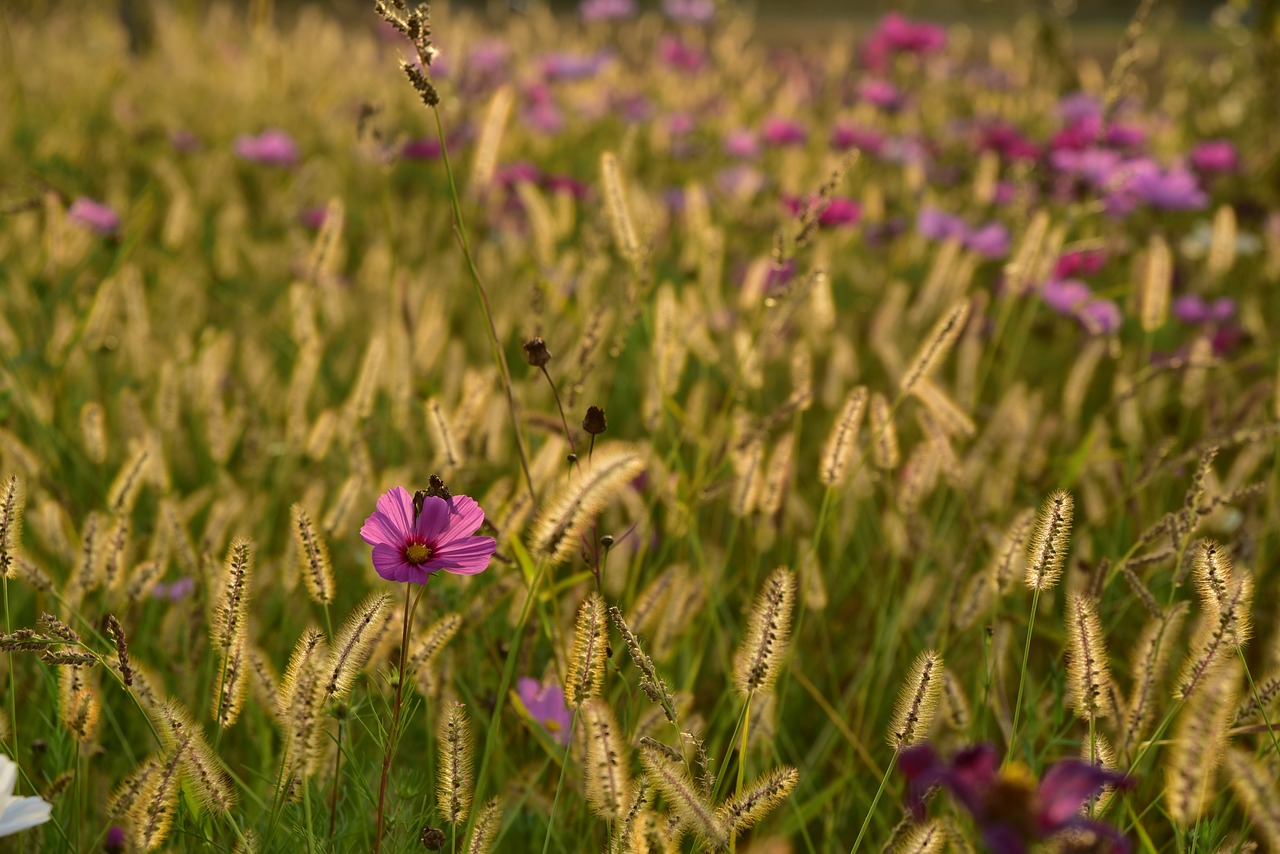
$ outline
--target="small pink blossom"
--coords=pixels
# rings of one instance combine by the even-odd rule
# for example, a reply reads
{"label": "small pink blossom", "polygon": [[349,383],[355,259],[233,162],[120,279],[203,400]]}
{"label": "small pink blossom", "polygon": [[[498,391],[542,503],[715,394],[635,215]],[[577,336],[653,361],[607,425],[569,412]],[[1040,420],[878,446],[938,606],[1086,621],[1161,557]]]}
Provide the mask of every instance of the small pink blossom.
{"label": "small pink blossom", "polygon": [[431,573],[440,570],[455,574],[472,575],[485,571],[496,549],[496,541],[491,537],[474,535],[484,521],[484,512],[473,499],[464,495],[455,495],[448,499],[431,496],[423,498],[420,511],[415,515],[414,499],[404,487],[394,487],[378,499],[375,512],[368,517],[360,531],[361,538],[373,547],[372,558],[376,572],[387,581],[425,583]]}
{"label": "small pink blossom", "polygon": [[567,707],[562,687],[554,680],[546,684],[540,684],[537,680],[527,677],[521,677],[517,682],[517,694],[532,718],[540,723],[554,739],[562,745],[568,744],[572,719]]}
{"label": "small pink blossom", "polygon": [[235,153],[244,160],[266,165],[283,166],[291,166],[297,163],[299,156],[297,145],[289,134],[277,129],[270,129],[257,136],[242,135],[236,139],[234,146]]}
{"label": "small pink blossom", "polygon": [[82,196],[74,201],[68,211],[67,215],[69,219],[105,237],[115,236],[120,225],[120,218],[116,211],[107,205]]}

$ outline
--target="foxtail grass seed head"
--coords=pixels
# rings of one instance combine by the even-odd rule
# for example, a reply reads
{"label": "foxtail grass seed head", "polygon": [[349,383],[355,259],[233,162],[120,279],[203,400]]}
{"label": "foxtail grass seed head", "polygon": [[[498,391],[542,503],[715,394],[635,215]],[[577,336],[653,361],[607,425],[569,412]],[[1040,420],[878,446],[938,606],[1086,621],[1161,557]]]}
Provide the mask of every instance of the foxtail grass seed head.
{"label": "foxtail grass seed head", "polygon": [[253,567],[253,545],[247,538],[238,537],[231,544],[224,564],[219,593],[216,599],[211,621],[212,642],[215,648],[224,651],[229,650],[243,633],[248,616],[249,597]]}
{"label": "foxtail grass seed head", "polygon": [[640,242],[631,215],[625,186],[616,155],[612,152],[604,152],[601,156],[602,185],[604,193],[606,218],[612,233],[615,245],[621,255],[634,270],[638,270],[642,262]]}
{"label": "foxtail grass seed head", "polygon": [[1217,209],[1213,220],[1206,262],[1206,271],[1211,279],[1219,279],[1230,271],[1235,262],[1238,243],[1236,213],[1230,205],[1224,204]]}
{"label": "foxtail grass seed head", "polygon": [[682,825],[709,847],[717,849],[727,844],[730,834],[721,815],[711,806],[703,792],[689,776],[681,762],[654,744],[642,743],[640,749],[642,765],[651,784],[666,800],[679,818]]}
{"label": "foxtail grass seed head", "polygon": [[294,503],[291,508],[293,533],[295,537],[298,560],[298,570],[311,597],[317,604],[328,605],[332,603],[335,593],[335,580],[327,546],[322,535],[313,524],[309,512],[299,503]]}
{"label": "foxtail grass seed head", "polygon": [[447,471],[454,471],[462,465],[463,459],[448,418],[439,399],[434,396],[425,402],[427,426],[437,453],[437,459]]}
{"label": "foxtail grass seed head", "polygon": [[829,487],[843,484],[847,477],[857,448],[857,440],[861,424],[867,408],[869,393],[865,386],[858,386],[850,392],[844,403],[840,414],[826,440],[819,469],[819,481]]}
{"label": "foxtail grass seed head", "polygon": [[377,640],[377,630],[383,616],[391,601],[390,593],[376,593],[370,595],[355,607],[333,641],[327,666],[324,690],[326,699],[343,700],[349,695],[356,677],[374,652]]}
{"label": "foxtail grass seed head", "polygon": [[872,461],[877,468],[884,470],[896,469],[900,461],[898,437],[892,417],[892,411],[888,401],[880,392],[873,392],[870,399],[870,426],[872,433]]}
{"label": "foxtail grass seed head", "polygon": [[970,311],[970,301],[965,298],[958,301],[936,322],[907,366],[900,385],[900,394],[905,396],[911,392],[920,380],[929,378],[932,372],[948,355],[958,339],[968,320]]}
{"label": "foxtail grass seed head", "polygon": [[645,460],[639,449],[622,445],[601,447],[601,456],[595,457],[590,466],[566,481],[546,504],[533,527],[531,542],[533,552],[557,565],[567,562],[577,553],[582,537],[605,506],[645,469]]}
{"label": "foxtail grass seed head", "polygon": [[200,806],[223,815],[229,814],[236,804],[236,791],[205,737],[203,730],[182,704],[172,697],[157,709],[157,729],[167,750],[174,751],[179,757],[183,779],[189,786]]}
{"label": "foxtail grass seed head", "polygon": [[731,840],[759,822],[785,800],[799,782],[799,772],[794,768],[784,766],[771,771],[744,787],[741,792],[728,800],[717,809],[717,816]]}
{"label": "foxtail grass seed head", "polygon": [[94,465],[101,465],[105,462],[107,453],[106,418],[104,409],[101,404],[96,401],[91,401],[84,404],[80,411],[80,425],[82,442],[85,454]]}
{"label": "foxtail grass seed head", "polygon": [[1070,537],[1074,504],[1072,496],[1064,491],[1057,491],[1048,497],[1042,506],[1030,539],[1025,579],[1027,587],[1033,590],[1048,590],[1058,583],[1064,565]]}
{"label": "foxtail grass seed head", "polygon": [[85,745],[94,738],[101,709],[97,691],[90,681],[87,668],[72,665],[61,667],[59,675],[59,714],[63,725],[74,742]]}
{"label": "foxtail grass seed head", "polygon": [[579,608],[565,683],[565,700],[570,707],[581,706],[586,700],[599,694],[605,663],[608,634],[604,601],[599,595],[592,593]]}
{"label": "foxtail grass seed head", "polygon": [[1280,792],[1278,792],[1275,773],[1255,757],[1251,752],[1236,747],[1230,749],[1225,756],[1225,765],[1231,786],[1249,818],[1271,851],[1280,851]]}
{"label": "foxtail grass seed head", "polygon": [[629,753],[611,707],[602,698],[594,697],[585,702],[582,708],[586,745],[583,774],[587,800],[596,816],[613,823],[623,817],[631,802],[632,784],[629,772]]}
{"label": "foxtail grass seed head", "polygon": [[1066,627],[1068,655],[1068,682],[1076,715],[1082,719],[1091,720],[1107,717],[1112,711],[1109,701],[1111,680],[1107,656],[1095,602],[1080,593],[1072,593],[1067,598]]}
{"label": "foxtail grass seed head", "polygon": [[437,794],[437,806],[447,822],[456,827],[461,822],[465,822],[469,814],[474,791],[473,746],[474,740],[470,722],[463,704],[457,702],[450,704],[439,725],[437,736],[439,756]]}
{"label": "foxtail grass seed head", "polygon": [[503,809],[501,799],[495,796],[485,806],[474,822],[471,836],[466,849],[467,854],[492,854],[502,821]]}
{"label": "foxtail grass seed head", "polygon": [[16,569],[21,539],[23,515],[25,508],[25,490],[23,480],[17,475],[11,475],[0,492],[0,577],[9,578],[13,576]]}
{"label": "foxtail grass seed head", "polygon": [[1180,828],[1187,828],[1195,823],[1217,796],[1216,772],[1228,740],[1227,729],[1234,712],[1235,686],[1239,677],[1239,668],[1233,662],[1216,668],[1204,682],[1202,688],[1180,710],[1166,769],[1165,808],[1172,822]]}
{"label": "foxtail grass seed head", "polygon": [[795,601],[796,581],[794,574],[787,567],[778,567],[767,578],[752,607],[742,645],[737,652],[734,662],[734,677],[737,690],[744,696],[771,691],[787,652],[790,638],[791,624]]}
{"label": "foxtail grass seed head", "polygon": [[154,771],[144,776],[138,793],[132,807],[126,815],[126,823],[132,830],[132,836],[135,847],[145,852],[158,849],[164,842],[171,828],[181,788],[181,760],[186,744],[180,744],[176,749],[170,750]]}
{"label": "foxtail grass seed head", "polygon": [[1165,239],[1159,233],[1150,237],[1146,259],[1146,267],[1141,285],[1140,298],[1141,311],[1140,316],[1142,329],[1149,333],[1160,329],[1167,321],[1173,274],[1173,261],[1171,249]]}
{"label": "foxtail grass seed head", "polygon": [[147,476],[148,468],[153,462],[154,455],[149,443],[143,443],[125,462],[110,486],[107,495],[107,502],[110,512],[117,516],[126,515],[132,510],[136,502],[141,488]]}
{"label": "foxtail grass seed head", "polygon": [[949,837],[946,825],[936,819],[912,827],[905,833],[892,850],[892,854],[940,854],[944,850]]}
{"label": "foxtail grass seed head", "polygon": [[928,650],[916,657],[909,674],[900,691],[886,737],[889,745],[897,751],[927,738],[942,691],[943,660],[937,652]]}

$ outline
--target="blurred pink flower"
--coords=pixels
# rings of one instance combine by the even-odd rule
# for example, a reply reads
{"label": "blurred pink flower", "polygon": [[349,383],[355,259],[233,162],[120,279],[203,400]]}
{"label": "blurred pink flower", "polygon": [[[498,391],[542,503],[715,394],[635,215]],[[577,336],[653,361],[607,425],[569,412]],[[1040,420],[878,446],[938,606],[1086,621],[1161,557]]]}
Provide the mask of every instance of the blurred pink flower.
{"label": "blurred pink flower", "polygon": [[473,499],[464,495],[455,495],[448,499],[431,496],[423,497],[420,512],[415,512],[415,499],[402,487],[396,487],[379,497],[374,513],[366,519],[360,531],[362,539],[373,547],[372,558],[376,572],[385,579],[398,582],[425,583],[431,573],[440,570],[456,574],[471,575],[485,571],[496,549],[496,541],[491,537],[474,535],[484,521],[484,512]]}
{"label": "blurred pink flower", "polygon": [[660,61],[667,66],[673,69],[689,72],[696,72],[702,69],[707,63],[706,55],[697,47],[687,44],[677,36],[671,35],[664,35],[659,38],[657,46],[657,54]]}
{"label": "blurred pink flower", "polygon": [[242,135],[235,140],[234,147],[235,153],[244,160],[267,165],[282,166],[292,166],[299,160],[299,152],[296,144],[290,135],[281,130],[271,129],[256,136]]}
{"label": "blurred pink flower", "polygon": [[1205,173],[1216,173],[1235,172],[1238,167],[1238,156],[1235,146],[1228,140],[1210,140],[1198,144],[1192,149],[1190,157],[1192,166],[1199,171]]}
{"label": "blurred pink flower", "polygon": [[517,682],[517,692],[521,701],[531,716],[543,726],[554,739],[562,745],[568,744],[572,719],[566,704],[562,687],[554,680],[545,685],[530,677],[520,677]]}
{"label": "blurred pink flower", "polygon": [[776,146],[791,146],[802,145],[807,141],[808,133],[805,127],[798,122],[780,117],[769,117],[763,122],[761,133],[763,138],[768,144]]}
{"label": "blurred pink flower", "polygon": [[69,219],[105,237],[114,236],[118,231],[121,220],[116,211],[108,205],[96,201],[87,197],[81,196],[74,200],[67,213]]}
{"label": "blurred pink flower", "polygon": [[711,21],[715,14],[716,7],[714,0],[663,0],[662,7],[664,12],[670,19],[682,23],[705,24]]}
{"label": "blurred pink flower", "polygon": [[636,6],[634,0],[584,0],[579,6],[579,15],[583,21],[592,22],[626,19],[634,16],[636,12]]}
{"label": "blurred pink flower", "polygon": [[833,149],[840,150],[846,150],[856,148],[868,154],[879,154],[884,145],[884,137],[878,132],[870,129],[849,125],[837,125],[831,130],[830,144]]}
{"label": "blurred pink flower", "polygon": [[725,136],[722,143],[723,149],[729,156],[742,159],[749,159],[758,155],[760,149],[759,138],[751,131],[744,129],[730,130]]}
{"label": "blurred pink flower", "polygon": [[932,54],[942,50],[946,44],[946,32],[942,27],[926,22],[914,22],[897,13],[891,13],[882,18],[864,48],[863,59],[869,67],[881,69],[886,67],[890,56],[896,53],[906,53],[920,55]]}
{"label": "blurred pink flower", "polygon": [[1008,255],[1010,247],[1010,236],[1004,225],[998,222],[991,222],[970,231],[964,238],[965,246],[982,257],[993,260],[1003,258]]}

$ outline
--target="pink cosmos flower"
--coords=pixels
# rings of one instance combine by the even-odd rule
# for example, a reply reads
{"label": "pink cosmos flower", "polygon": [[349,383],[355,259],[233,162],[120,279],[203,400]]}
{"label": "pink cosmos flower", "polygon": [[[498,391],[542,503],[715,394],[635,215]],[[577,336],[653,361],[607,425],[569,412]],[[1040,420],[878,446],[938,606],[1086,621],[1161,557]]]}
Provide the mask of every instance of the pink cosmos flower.
{"label": "pink cosmos flower", "polygon": [[563,690],[555,680],[543,685],[530,677],[521,677],[517,682],[517,691],[521,701],[534,719],[539,722],[556,741],[563,745],[567,745],[569,740],[569,731],[572,721],[571,716],[566,705]]}
{"label": "pink cosmos flower", "polygon": [[103,236],[109,237],[115,235],[119,228],[121,220],[116,211],[106,204],[97,202],[90,198],[81,196],[74,200],[67,213],[69,219]]}
{"label": "pink cosmos flower", "polygon": [[431,496],[423,498],[420,512],[415,515],[414,499],[404,487],[395,487],[378,498],[375,512],[366,519],[359,533],[365,542],[373,546],[372,557],[375,569],[382,578],[398,582],[425,583],[431,573],[440,570],[456,574],[471,575],[484,571],[496,549],[493,537],[473,536],[484,520],[484,512],[472,498],[458,494],[447,499]]}
{"label": "pink cosmos flower", "polygon": [[278,166],[291,166],[297,163],[299,156],[298,148],[291,136],[282,130],[270,129],[257,136],[242,135],[236,139],[234,146],[235,153],[242,159],[260,164]]}

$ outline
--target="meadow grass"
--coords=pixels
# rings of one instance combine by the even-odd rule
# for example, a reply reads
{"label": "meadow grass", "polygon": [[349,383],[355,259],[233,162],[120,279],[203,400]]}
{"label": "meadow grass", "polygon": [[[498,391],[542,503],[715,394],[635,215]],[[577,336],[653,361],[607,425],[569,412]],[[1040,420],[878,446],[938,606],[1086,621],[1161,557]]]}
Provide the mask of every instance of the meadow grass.
{"label": "meadow grass", "polygon": [[[1274,625],[1280,484],[1280,237],[1270,129],[1250,118],[1270,94],[1237,18],[1215,16],[1214,44],[1183,54],[1166,18],[1143,3],[1112,64],[1073,53],[1067,30],[1026,20],[1005,30],[860,31],[854,44],[815,33],[794,47],[761,39],[750,16],[719,7],[709,23],[646,14],[617,22],[435,10],[430,38],[391,0],[382,11],[418,36],[416,49],[372,12],[359,27],[304,9],[286,23],[216,5],[199,18],[157,8],[150,50],[135,55],[115,18],[79,7],[32,18],[6,8],[0,194],[0,569],[3,579],[1,749],[19,763],[18,791],[53,803],[52,821],[14,839],[33,850],[412,851],[969,851],[1003,820],[1023,826],[1052,796],[1034,784],[1062,759],[1079,758],[1129,776],[1074,803],[1148,852],[1280,849],[1280,626]],[[375,573],[360,525],[389,488],[426,489],[478,500],[498,549],[486,571],[401,587]],[[974,807],[940,794],[914,813],[905,776],[921,743],[945,757],[977,744],[997,747],[1000,793]],[[1097,840],[1069,829],[1047,841],[1053,851]]]}

